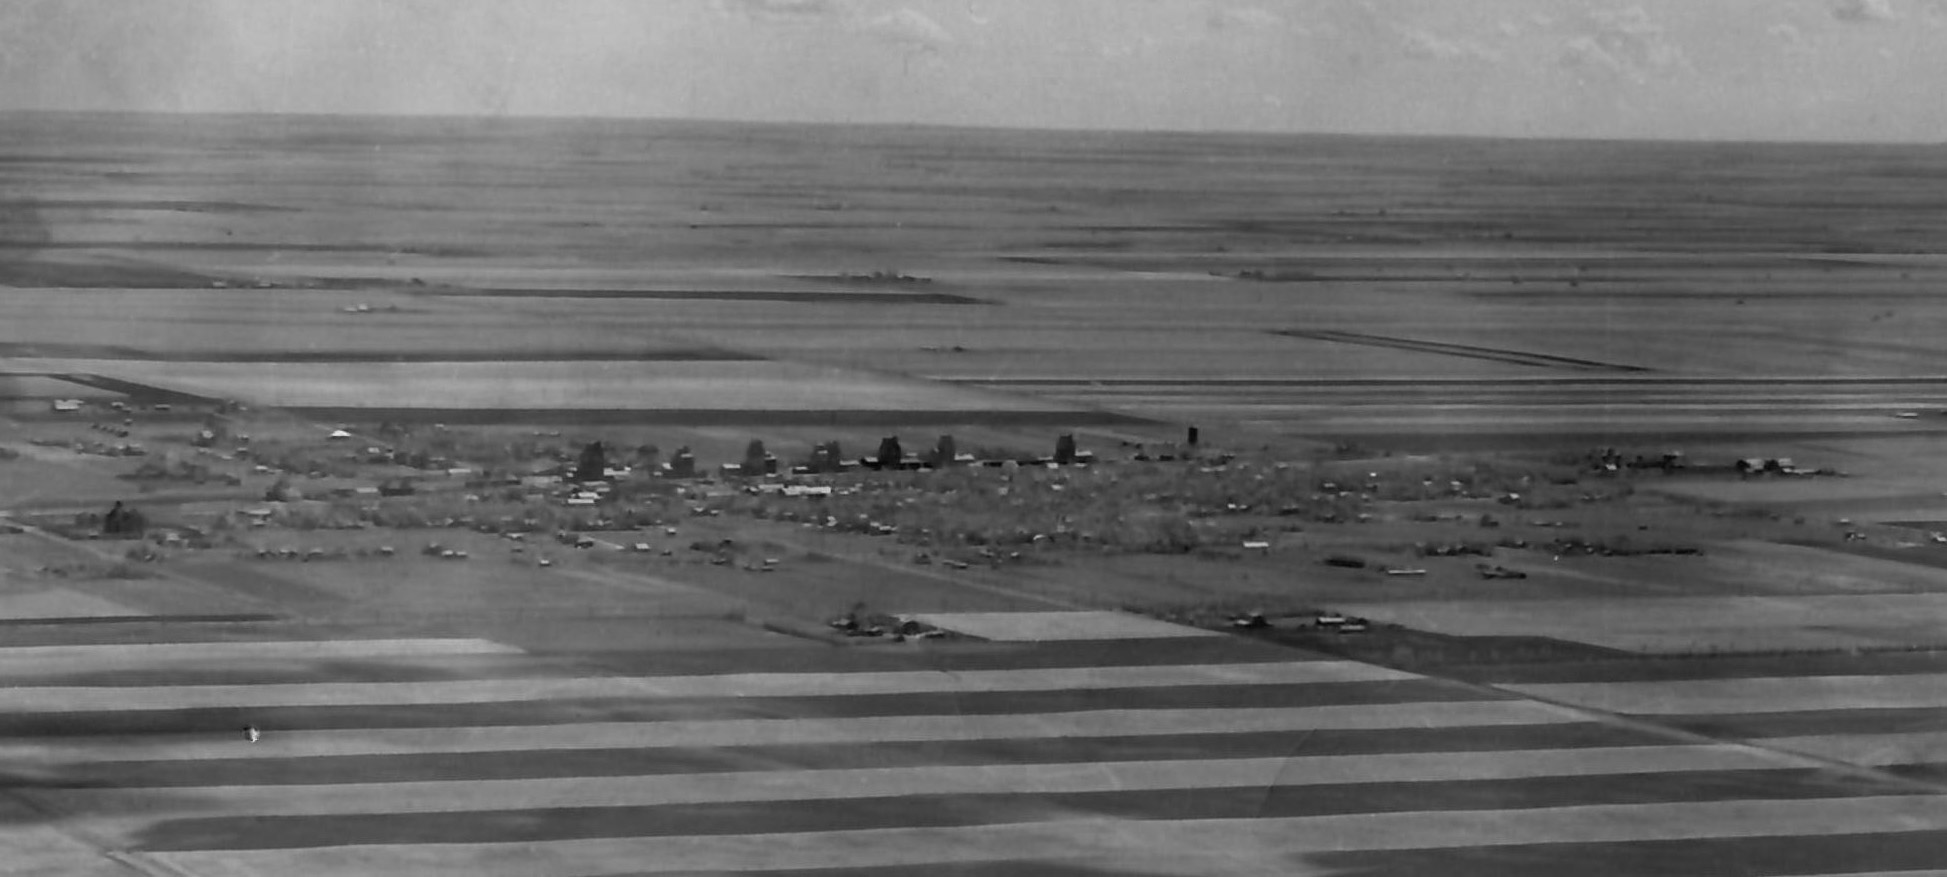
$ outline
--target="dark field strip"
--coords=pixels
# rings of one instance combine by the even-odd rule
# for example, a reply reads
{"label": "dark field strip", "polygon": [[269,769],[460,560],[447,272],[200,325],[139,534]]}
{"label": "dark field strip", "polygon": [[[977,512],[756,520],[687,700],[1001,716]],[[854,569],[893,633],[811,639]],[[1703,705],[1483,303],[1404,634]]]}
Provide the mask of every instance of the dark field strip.
{"label": "dark field strip", "polygon": [[1929,674],[1947,672],[1947,651],[1914,652],[1894,651],[1776,656],[1643,657],[1613,661],[1541,662],[1485,666],[1445,665],[1436,669],[1439,675],[1488,685],[1562,683],[1664,681],[1780,677]]}
{"label": "dark field strip", "polygon": [[0,263],[0,286],[48,289],[96,289],[101,288],[124,289],[209,289],[214,277],[158,266],[65,264],[66,263],[34,261],[31,257]]}
{"label": "dark field strip", "polygon": [[1223,685],[1015,692],[936,692],[909,694],[776,697],[640,697],[397,705],[350,705],[283,707],[232,706],[182,709],[0,714],[0,737],[167,734],[195,734],[241,727],[242,717],[267,730],[386,728],[525,725],[747,718],[854,718],[914,715],[1002,715],[1107,710],[1276,708],[1407,703],[1448,703],[1493,700],[1456,685],[1421,681],[1417,683],[1339,683],[1280,685]]}
{"label": "dark field strip", "polygon": [[1922,763],[1884,766],[1878,769],[1885,772],[1905,779],[1937,784],[1947,785],[1947,762],[1928,762]]}
{"label": "dark field strip", "polygon": [[[152,358],[143,351],[126,346],[56,343],[17,342],[0,342],[0,357],[37,358],[135,359]],[[58,375],[15,373],[8,373],[12,376],[27,376],[62,377]]]}
{"label": "dark field strip", "polygon": [[[311,659],[268,659],[257,664],[234,662],[226,667],[206,663],[186,666],[172,662],[162,666],[67,674],[47,673],[30,676],[0,676],[0,683],[15,688],[83,686],[88,687],[164,687],[212,685],[314,684],[353,682],[389,683],[451,681],[481,678],[515,679],[558,678],[574,670],[557,662],[539,661],[521,654],[481,654],[458,656],[442,656]],[[5,652],[0,650],[0,663],[5,661]]]}
{"label": "dark field strip", "polygon": [[447,258],[474,258],[498,255],[487,251],[447,247],[405,246],[370,243],[301,243],[291,242],[257,243],[246,242],[138,241],[96,242],[82,241],[59,241],[31,242],[0,239],[0,250],[73,250],[195,252],[292,252],[406,254]]}
{"label": "dark field strip", "polygon": [[1312,424],[1304,425],[1308,437],[1345,443],[1369,450],[1383,450],[1398,453],[1559,452],[1564,446],[1678,448],[1700,444],[1835,441],[1858,438],[1947,434],[1947,429],[1917,429],[1890,418],[1882,425],[1843,430],[1819,429],[1755,429],[1744,423],[1727,422],[1722,430],[1690,429],[1678,431],[1601,428],[1567,429],[1557,426],[1529,431],[1432,427],[1419,431],[1398,430],[1379,432],[1360,429],[1321,429]]}
{"label": "dark field strip", "polygon": [[1132,820],[1289,818],[1349,814],[1753,800],[1811,800],[1898,793],[1863,781],[1835,780],[1816,771],[1750,770],[1528,778],[1515,780],[1447,781],[1058,794],[948,794],[826,800],[290,817],[219,817],[161,821],[140,834],[136,844],[145,850],[270,849],[372,844],[508,843],[593,838],[788,833],[880,828],[944,827],[1036,822],[1061,814],[1083,813]]}
{"label": "dark field strip", "polygon": [[1088,641],[1035,643],[920,641],[918,648],[898,649],[866,648],[795,649],[779,651],[727,648],[723,649],[588,653],[572,651],[529,650],[536,657],[584,658],[613,673],[636,676],[691,675],[758,672],[837,673],[868,671],[932,671],[947,672],[1113,666],[1164,666],[1190,664],[1296,663],[1338,660],[1327,655],[1263,643],[1240,637],[1188,637],[1157,640]]}
{"label": "dark field strip", "polygon": [[1433,752],[1470,752],[1666,745],[1666,740],[1597,723],[1587,724],[1176,735],[777,745],[694,748],[574,749],[182,761],[109,761],[63,766],[58,776],[24,781],[0,779],[0,785],[71,788],[191,787],[533,779],[587,776],[632,776],[749,771],[756,765],[827,770],[959,765],[1053,764],[1098,761],[1145,761],[1338,756]]}
{"label": "dark field strip", "polygon": [[[20,619],[10,625],[5,646],[57,646],[190,643],[250,641],[317,641],[370,638],[371,634],[349,629],[309,624],[290,625],[280,616],[255,617],[241,616],[234,618],[216,615],[214,620],[202,620],[195,617],[158,615],[95,624],[83,623],[39,626],[36,619]],[[5,660],[6,651],[0,648],[0,660]]]}
{"label": "dark field strip", "polygon": [[[925,877],[1128,877],[1124,872],[1089,866],[1085,861],[1022,861],[1007,861],[963,863],[927,863],[922,870]],[[766,877],[913,877],[915,869],[909,866],[877,866],[860,868],[765,870],[761,872],[612,872],[588,877],[724,877],[728,874],[759,875]]]}
{"label": "dark field strip", "polygon": [[1913,708],[1909,709],[1861,709],[1763,713],[1647,717],[1656,723],[1717,738],[1734,739],[1855,734],[1886,734],[1947,731],[1947,708]]}
{"label": "dark field strip", "polygon": [[791,715],[838,717],[923,714],[928,715],[1001,715],[1023,713],[1131,709],[1206,709],[1273,708],[1414,703],[1476,702],[1505,699],[1452,683],[1432,680],[1413,680],[1401,682],[1362,682],[1255,685],[1212,684],[1142,688],[1087,688],[1047,691],[951,692],[787,698],[740,698],[739,703],[761,700],[790,705]]}
{"label": "dark field strip", "polygon": [[643,290],[621,289],[560,289],[471,288],[467,289],[440,289],[425,294],[443,297],[502,298],[676,300],[702,301],[870,304],[989,305],[993,302],[968,296],[947,293],[899,291],[865,292],[780,290]]}
{"label": "dark field strip", "polygon": [[246,562],[218,560],[181,562],[175,570],[195,582],[220,588],[280,607],[338,607],[350,602],[348,598],[326,588],[282,577],[262,568],[253,567]]}
{"label": "dark field strip", "polygon": [[0,200],[0,211],[31,209],[38,210],[150,210],[178,212],[216,213],[302,213],[302,208],[240,202],[183,200],[80,199],[70,200]]}
{"label": "dark field strip", "polygon": [[[1726,877],[1766,877],[1919,871],[1930,872],[1947,866],[1947,831],[1826,835],[1813,837],[1786,836],[1602,843],[1510,845],[1395,851],[1314,853],[1302,859],[1312,868],[1328,868],[1341,877],[1511,877],[1515,875],[1597,877],[1643,877],[1647,875],[1722,875]],[[765,872],[776,877],[804,877],[811,872]]]}
{"label": "dark field strip", "polygon": [[243,724],[255,724],[269,733],[293,730],[428,728],[467,726],[568,725],[583,723],[774,717],[790,717],[787,713],[766,712],[753,702],[732,713],[723,701],[710,699],[591,699],[396,706],[222,707],[158,710],[21,714],[0,714],[0,738],[215,734],[229,740]]}
{"label": "dark field strip", "polygon": [[213,404],[220,400],[178,391],[165,389],[116,378],[92,374],[57,374],[47,376],[98,389],[113,392],[147,403],[194,404]]}
{"label": "dark field strip", "polygon": [[[252,614],[154,615],[60,617],[14,618],[0,619],[0,627],[12,628],[44,625],[62,626],[153,624],[244,623],[277,621],[279,616],[259,613]],[[68,644],[68,640],[64,637],[63,644]]]}
{"label": "dark field strip", "polygon": [[[1855,543],[1836,545],[1804,540],[1781,540],[1786,544],[1861,557],[1890,561],[1937,569],[1947,569],[1947,557],[1928,551],[1917,551],[1871,546]],[[1939,524],[1922,521],[1917,529],[1930,530],[1939,529]],[[1895,526],[1904,526],[1907,524],[1887,522]],[[1947,657],[1943,657],[1942,666],[1947,666]]]}
{"label": "dark field strip", "polygon": [[703,223],[682,223],[682,227],[692,230],[835,231],[892,233],[897,232],[927,232],[966,235],[978,234],[984,230],[980,226],[965,224],[931,223],[880,220],[843,222],[835,221],[737,222]]}
{"label": "dark field strip", "polygon": [[1620,372],[1648,372],[1648,368],[1519,351],[1331,330],[1278,330],[1271,334],[1301,339],[1403,350],[1538,367]]}
{"label": "dark field strip", "polygon": [[174,362],[252,363],[435,363],[458,362],[554,362],[767,361],[766,357],[724,350],[704,349],[676,350],[610,351],[582,349],[550,351],[514,350],[382,351],[283,351],[277,352],[197,351],[146,352],[120,348],[59,354],[68,357]]}
{"label": "dark field strip", "polygon": [[[1833,290],[1813,291],[1771,290],[1747,292],[1724,292],[1700,290],[1621,290],[1608,287],[1598,290],[1479,290],[1466,293],[1470,298],[1527,300],[1572,299],[1719,300],[1749,300],[1760,306],[1767,301],[1786,300],[1802,300],[1838,303],[1869,301],[1938,300],[1939,292],[1923,289],[1848,291]],[[1552,278],[1535,278],[1527,282],[1543,283],[1550,282]],[[1584,284],[1592,282],[1585,278],[1577,278]]]}
{"label": "dark field strip", "polygon": [[789,409],[636,409],[411,408],[298,406],[281,409],[320,420],[349,422],[442,423],[459,425],[624,426],[630,425],[720,427],[767,426],[882,427],[987,426],[1115,427],[1153,425],[1154,420],[1116,412],[1085,410],[861,409],[833,410]]}
{"label": "dark field strip", "polygon": [[1413,390],[1436,394],[1462,387],[1501,390],[1525,387],[1586,387],[1639,386],[1647,388],[1782,386],[1829,387],[1895,386],[1905,388],[1920,386],[1947,389],[1947,377],[1679,377],[1634,377],[1381,378],[1195,379],[1106,378],[1010,378],[970,379],[962,382],[1003,386],[1058,386],[1081,385],[1184,387],[1254,386]]}

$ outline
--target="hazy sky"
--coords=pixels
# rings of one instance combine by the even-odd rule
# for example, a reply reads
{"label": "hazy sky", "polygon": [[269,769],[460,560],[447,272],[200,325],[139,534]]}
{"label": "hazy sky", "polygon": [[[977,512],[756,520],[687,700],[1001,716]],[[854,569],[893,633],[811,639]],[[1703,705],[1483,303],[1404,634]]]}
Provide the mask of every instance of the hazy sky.
{"label": "hazy sky", "polygon": [[145,110],[607,115],[1038,126],[1709,138],[1947,140],[1947,0],[388,0],[0,0],[0,108],[104,108]]}

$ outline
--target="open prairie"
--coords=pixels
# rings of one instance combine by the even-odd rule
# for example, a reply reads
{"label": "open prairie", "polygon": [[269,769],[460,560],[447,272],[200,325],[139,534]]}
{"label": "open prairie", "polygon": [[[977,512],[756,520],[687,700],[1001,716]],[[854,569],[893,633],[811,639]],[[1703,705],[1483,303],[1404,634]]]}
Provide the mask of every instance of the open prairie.
{"label": "open prairie", "polygon": [[[141,373],[143,361],[499,359],[536,362],[644,358],[764,359],[853,370],[815,379],[840,396],[871,398],[880,373],[1006,393],[1023,409],[1115,412],[1301,437],[1345,436],[1376,444],[1532,445],[1536,438],[1691,440],[1726,435],[1938,434],[1947,423],[1947,355],[1937,346],[1947,265],[1932,253],[1944,222],[1925,192],[1945,168],[1928,148],[1049,133],[678,123],[17,115],[4,134],[4,281],[17,289],[2,339],[8,371],[34,371],[37,357],[122,360],[114,372]],[[479,407],[573,408],[547,379],[521,384],[545,401],[452,394],[430,368],[334,380],[342,396],[469,399]],[[581,400],[588,409],[700,408],[641,382],[639,400],[604,392]],[[291,397],[230,382],[213,389],[272,402]],[[754,381],[749,407],[778,409],[770,383]],[[730,376],[719,405],[740,406]]]}

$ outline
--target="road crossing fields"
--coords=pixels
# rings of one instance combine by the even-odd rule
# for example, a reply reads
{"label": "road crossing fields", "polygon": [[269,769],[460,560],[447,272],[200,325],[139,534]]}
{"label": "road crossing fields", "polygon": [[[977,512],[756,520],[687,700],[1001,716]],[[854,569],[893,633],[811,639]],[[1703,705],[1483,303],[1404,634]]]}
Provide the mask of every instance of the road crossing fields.
{"label": "road crossing fields", "polygon": [[[587,661],[474,639],[279,640],[263,627],[260,640],[0,649],[0,759],[15,820],[0,844],[35,856],[44,873],[239,875],[594,875],[710,873],[815,874],[1403,874],[1501,864],[1500,873],[1721,873],[1729,860],[1753,877],[1807,873],[1801,862],[1844,861],[1829,873],[1947,867],[1947,793],[1833,759],[1912,767],[1942,748],[1924,720],[1900,736],[1780,731],[1753,744],[1660,732],[1573,706],[1578,691],[1550,690],[1547,703],[1485,685],[1438,680],[1228,637],[1077,643],[921,643],[662,654],[651,650]],[[388,682],[333,682],[348,667]],[[1782,860],[1764,851],[1781,844],[1804,855]],[[259,743],[244,739],[246,723],[265,730]],[[1599,848],[1603,862],[1574,862]]]}

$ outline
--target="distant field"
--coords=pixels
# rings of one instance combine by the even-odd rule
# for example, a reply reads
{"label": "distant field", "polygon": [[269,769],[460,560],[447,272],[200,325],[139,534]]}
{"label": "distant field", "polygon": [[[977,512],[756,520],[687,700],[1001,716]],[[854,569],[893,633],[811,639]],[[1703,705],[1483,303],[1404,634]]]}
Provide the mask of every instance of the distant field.
{"label": "distant field", "polygon": [[[104,400],[114,398],[116,394],[100,389],[53,377],[0,373],[0,401],[16,400],[35,401],[70,398]],[[44,404],[37,407],[44,409],[48,406]]]}
{"label": "distant field", "polygon": [[1947,644],[1947,631],[1941,631],[1939,619],[1947,616],[1947,594],[1874,594],[1834,596],[1693,598],[1614,600],[1470,600],[1436,603],[1409,602],[1334,606],[1338,610],[1419,629],[1461,636],[1542,636],[1643,653],[1700,653],[1753,651],[1939,647]]}
{"label": "distant field", "polygon": [[946,388],[898,378],[772,362],[714,361],[315,363],[223,363],[72,360],[64,366],[208,397],[246,400],[259,405],[297,408],[545,411],[555,409],[734,411],[752,410],[875,411],[1060,411],[1062,407],[1036,400],[1011,398],[969,389]]}
{"label": "distant field", "polygon": [[469,298],[527,298],[549,300],[599,299],[754,302],[785,302],[815,304],[889,304],[970,305],[983,303],[977,298],[940,292],[916,292],[893,289],[880,291],[728,290],[618,289],[587,289],[559,288],[533,289],[480,288],[460,290],[443,290],[435,294],[448,297]]}

